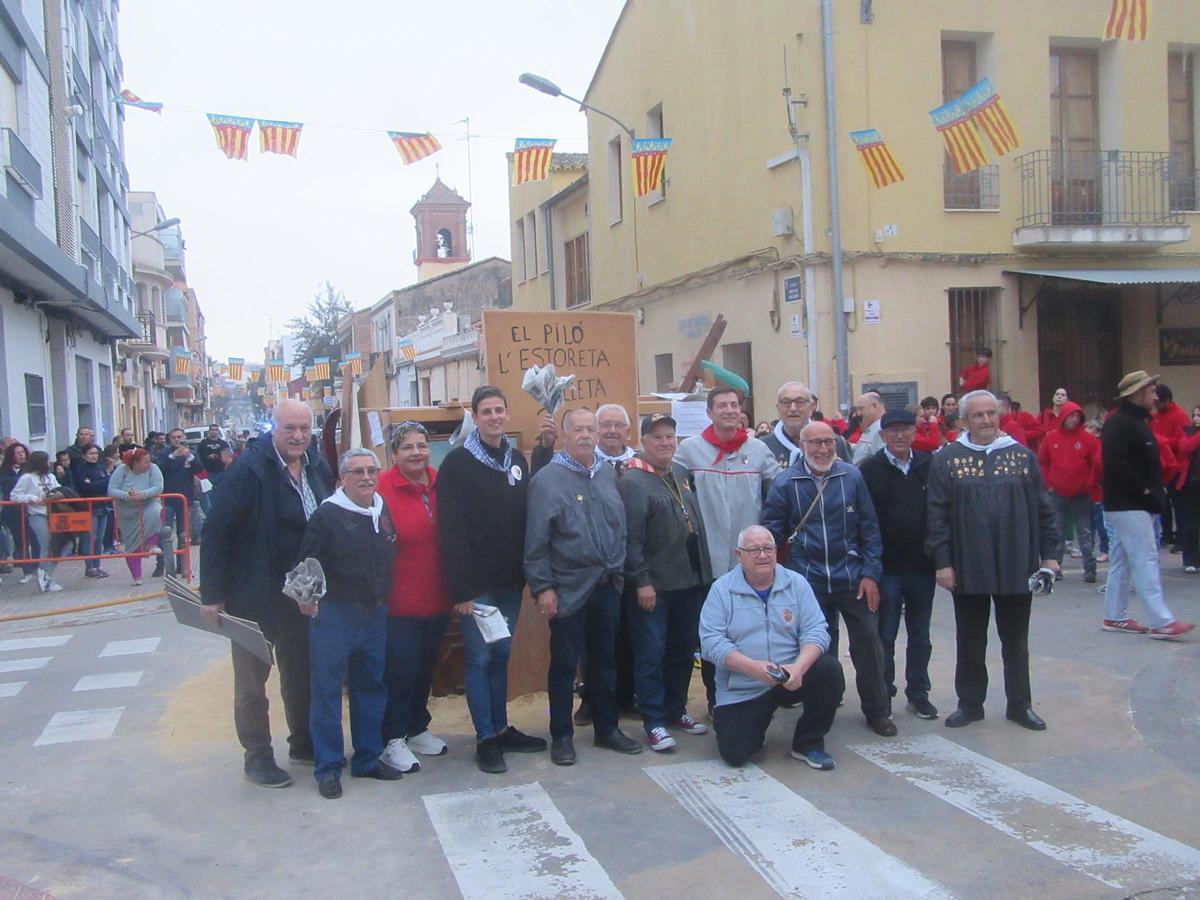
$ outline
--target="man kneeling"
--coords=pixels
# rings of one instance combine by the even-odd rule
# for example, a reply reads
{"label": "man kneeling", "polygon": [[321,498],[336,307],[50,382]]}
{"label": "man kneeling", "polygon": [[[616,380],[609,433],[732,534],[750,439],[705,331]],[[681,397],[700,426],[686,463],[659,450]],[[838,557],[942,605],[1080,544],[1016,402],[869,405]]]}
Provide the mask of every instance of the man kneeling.
{"label": "man kneeling", "polygon": [[817,769],[834,769],[834,760],[824,749],[824,737],[830,729],[846,685],[840,661],[824,653],[830,643],[826,621],[812,590],[802,576],[777,564],[775,542],[769,530],[755,524],[739,533],[736,552],[740,565],[714,582],[703,607],[700,622],[701,654],[716,666],[717,701],[713,716],[719,753],[728,764],[740,767],[763,746],[767,729],[777,708],[803,704],[804,710],[796,724],[790,755]]}

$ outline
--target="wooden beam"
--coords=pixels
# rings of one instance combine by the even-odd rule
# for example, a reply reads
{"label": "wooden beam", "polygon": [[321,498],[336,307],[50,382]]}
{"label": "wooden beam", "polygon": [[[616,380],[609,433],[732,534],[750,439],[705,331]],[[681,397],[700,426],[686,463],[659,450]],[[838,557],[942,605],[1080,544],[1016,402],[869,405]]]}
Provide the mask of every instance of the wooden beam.
{"label": "wooden beam", "polygon": [[701,373],[701,363],[709,358],[717,346],[728,322],[722,314],[718,314],[679,386],[680,392],[689,393],[694,390]]}

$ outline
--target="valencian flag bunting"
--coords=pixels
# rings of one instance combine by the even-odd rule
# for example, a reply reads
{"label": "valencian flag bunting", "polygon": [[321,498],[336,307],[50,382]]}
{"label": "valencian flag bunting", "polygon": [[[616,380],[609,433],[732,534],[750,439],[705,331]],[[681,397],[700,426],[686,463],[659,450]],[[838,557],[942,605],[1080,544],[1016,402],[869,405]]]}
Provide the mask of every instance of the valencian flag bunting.
{"label": "valencian flag bunting", "polygon": [[128,89],[123,89],[115,101],[123,105],[141,109],[153,112],[157,114],[161,114],[163,107],[163,103],[154,101],[148,101],[141,98]]}
{"label": "valencian flag bunting", "polygon": [[272,153],[296,157],[301,131],[303,127],[302,123],[257,119],[260,139],[260,151],[264,153]]}
{"label": "valencian flag bunting", "polygon": [[415,360],[416,353],[414,344],[411,338],[404,338],[399,341],[398,348],[401,354],[406,362],[411,362]]}
{"label": "valencian flag bunting", "polygon": [[929,112],[936,128],[943,138],[947,150],[954,164],[957,174],[961,175],[974,171],[988,162],[987,158],[980,143],[977,129],[971,118],[972,112],[959,97]]}
{"label": "valencian flag bunting", "polygon": [[971,119],[985,135],[997,155],[1002,156],[1020,146],[1020,138],[1012,121],[995,88],[988,79],[984,78],[958,98],[971,112]]}
{"label": "valencian flag bunting", "polygon": [[1131,41],[1146,41],[1148,34],[1149,6],[1150,0],[1112,0],[1112,7],[1105,26],[1104,40],[1125,39]]}
{"label": "valencian flag bunting", "polygon": [[875,187],[882,188],[905,179],[904,173],[876,129],[867,129],[849,133]]}
{"label": "valencian flag bunting", "polygon": [[206,114],[214,131],[219,149],[230,159],[246,160],[250,136],[255,119],[232,116],[212,114]]}
{"label": "valencian flag bunting", "polygon": [[632,158],[634,174],[635,196],[642,197],[660,188],[666,155],[672,142],[670,138],[632,139]]}
{"label": "valencian flag bunting", "polygon": [[316,381],[316,370],[314,366],[304,367],[304,377],[306,381],[311,382]]}
{"label": "valencian flag bunting", "polygon": [[314,367],[315,378],[310,380],[321,381],[329,380],[331,376],[330,357],[314,357]]}
{"label": "valencian flag bunting", "polygon": [[228,379],[235,382],[239,382],[243,380],[244,364],[244,358],[228,358]]}
{"label": "valencian flag bunting", "polygon": [[420,133],[389,131],[388,134],[402,158],[405,165],[409,165],[431,155],[441,149],[441,145],[433,135],[428,133]]}
{"label": "valencian flag bunting", "polygon": [[282,359],[276,359],[272,360],[268,360],[266,366],[266,378],[267,382],[275,384],[281,384],[286,383],[289,379],[289,375],[288,368]]}
{"label": "valencian flag bunting", "polygon": [[183,348],[176,348],[174,359],[174,371],[176,375],[181,375],[185,376],[190,375],[192,355],[191,351]]}
{"label": "valencian flag bunting", "polygon": [[516,186],[528,181],[543,180],[547,178],[551,162],[555,139],[538,139],[516,138],[513,157],[513,172],[512,185]]}
{"label": "valencian flag bunting", "polygon": [[359,375],[363,374],[363,361],[361,352],[355,352],[346,354],[344,365],[349,368],[352,375]]}

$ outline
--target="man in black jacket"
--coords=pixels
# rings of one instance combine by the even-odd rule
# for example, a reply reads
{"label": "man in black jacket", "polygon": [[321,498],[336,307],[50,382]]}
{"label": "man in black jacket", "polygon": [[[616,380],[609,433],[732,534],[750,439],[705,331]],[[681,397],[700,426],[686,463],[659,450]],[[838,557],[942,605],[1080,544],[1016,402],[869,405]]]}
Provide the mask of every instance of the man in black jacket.
{"label": "man in black jacket", "polygon": [[924,551],[926,494],[932,455],[911,449],[916,430],[915,415],[904,409],[893,409],[883,414],[881,432],[885,447],[867,459],[859,466],[875,507],[883,542],[883,574],[880,581],[879,631],[883,643],[885,679],[891,695],[895,697],[895,643],[903,615],[907,639],[905,676],[907,708],[922,719],[938,719],[938,709],[929,701],[930,684],[928,665],[931,654],[930,627],[935,586],[933,562]]}
{"label": "man in black jacket", "polygon": [[[182,549],[188,537],[185,527],[184,507],[190,509],[190,504],[195,492],[195,478],[202,470],[201,462],[185,443],[185,433],[183,429],[177,428],[168,433],[168,447],[157,455],[154,460],[159,467],[163,477],[163,494],[182,494],[182,498],[175,496],[164,497],[165,522],[168,528],[173,524],[176,532],[176,550]],[[164,571],[165,555],[159,557],[152,575],[160,578]],[[167,568],[173,575],[177,570],[176,562],[180,558],[171,554],[171,562]]]}
{"label": "man in black jacket", "polygon": [[314,558],[321,564],[326,580],[326,594],[317,604],[301,605],[300,612],[312,617],[310,644],[312,697],[310,723],[314,752],[314,773],[321,796],[333,800],[343,795],[339,776],[344,765],[344,740],[342,726],[342,686],[348,686],[354,756],[351,762],[351,775],[391,781],[400,779],[403,773],[379,758],[384,748],[382,728],[388,693],[383,678],[386,657],[387,603],[391,593],[396,550],[396,533],[386,505],[376,491],[380,470],[376,455],[363,447],[346,451],[338,461],[342,486],[323,502],[308,522],[299,554],[302,559]]}
{"label": "man in black jacket", "polygon": [[[1118,385],[1119,408],[1105,421],[1101,434],[1104,520],[1110,531],[1110,565],[1105,594],[1103,630],[1136,634],[1149,633],[1152,638],[1174,639],[1194,629],[1194,624],[1177,621],[1163,598],[1153,515],[1162,513],[1166,501],[1157,441],[1148,423],[1155,404],[1157,377],[1140,370],[1126,375]],[[1131,580],[1149,616],[1148,626],[1128,617],[1128,590]]]}
{"label": "man in black jacket", "polygon": [[[212,514],[205,523],[201,554],[202,571],[201,596],[210,621],[216,625],[220,611],[257,622],[274,647],[289,735],[289,758],[296,762],[312,762],[313,752],[309,726],[310,706],[308,620],[282,591],[285,574],[300,561],[300,546],[308,521],[331,489],[321,464],[307,454],[313,421],[311,409],[300,401],[285,400],[276,405],[270,437],[258,442],[234,463],[215,492]],[[286,787],[292,778],[274,763],[265,686],[271,667],[233,643],[235,726],[245,753],[245,773],[248,780],[267,787]]]}
{"label": "man in black jacket", "polygon": [[507,672],[512,636],[487,644],[474,618],[475,603],[497,608],[508,624],[510,634],[515,632],[525,580],[523,564],[528,468],[521,452],[512,447],[504,432],[509,417],[506,398],[498,387],[482,386],[472,396],[472,412],[476,426],[461,446],[450,451],[439,469],[437,483],[437,512],[440,552],[456,611],[460,616],[465,652],[465,692],[477,739],[476,761],[481,771],[497,774],[507,771],[503,752],[536,752],[546,749],[545,739],[527,736],[507,723]]}

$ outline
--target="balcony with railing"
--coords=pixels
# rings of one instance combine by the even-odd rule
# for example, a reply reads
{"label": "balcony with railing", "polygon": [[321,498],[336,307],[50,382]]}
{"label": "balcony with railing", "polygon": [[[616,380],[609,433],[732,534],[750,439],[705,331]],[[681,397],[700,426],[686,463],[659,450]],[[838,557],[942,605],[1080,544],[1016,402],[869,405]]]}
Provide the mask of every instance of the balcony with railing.
{"label": "balcony with railing", "polygon": [[152,313],[144,312],[136,316],[139,332],[137,336],[121,342],[122,347],[129,353],[135,353],[150,359],[169,359],[170,353],[166,346],[165,330]]}
{"label": "balcony with railing", "polygon": [[1112,151],[1092,152],[1040,150],[1018,156],[1014,161],[1019,175],[1021,211],[1013,236],[1014,246],[1031,250],[1053,250],[1144,251],[1187,241],[1191,231],[1184,221],[1175,184],[1180,179],[1170,154],[1152,151]]}
{"label": "balcony with railing", "polygon": [[32,199],[41,199],[43,195],[43,179],[41,165],[33,154],[25,145],[14,130],[10,128],[3,128],[1,136],[4,142],[4,165],[6,174],[20,185]]}

